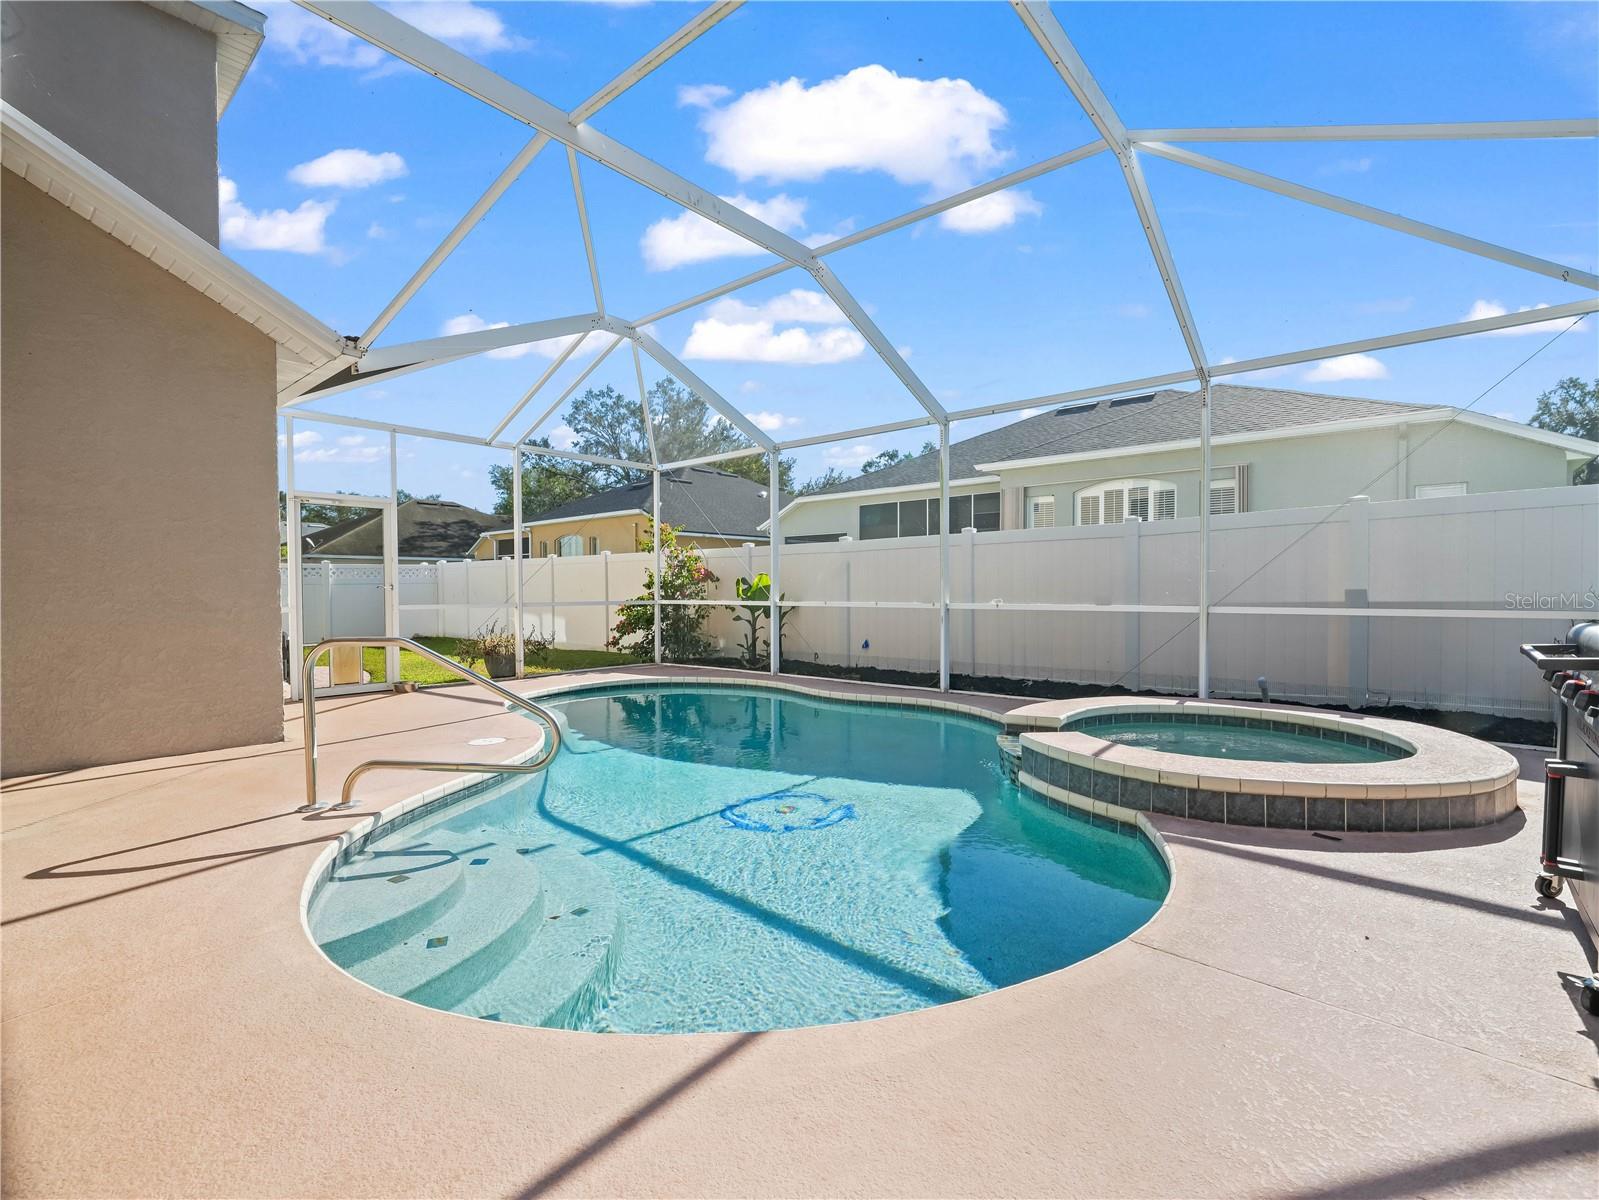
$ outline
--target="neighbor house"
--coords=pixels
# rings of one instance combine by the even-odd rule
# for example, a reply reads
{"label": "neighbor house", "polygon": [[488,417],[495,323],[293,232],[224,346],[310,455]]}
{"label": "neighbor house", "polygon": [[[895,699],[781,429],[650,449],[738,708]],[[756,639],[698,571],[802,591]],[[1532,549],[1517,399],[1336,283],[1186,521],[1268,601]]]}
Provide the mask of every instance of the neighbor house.
{"label": "neighbor house", "polygon": [[[1464,410],[1258,387],[1213,385],[1210,511],[1215,514],[1334,504],[1357,494],[1387,500],[1564,486],[1599,452],[1599,444]],[[1201,502],[1200,401],[1197,391],[1166,390],[1064,406],[950,445],[951,529],[984,531],[1163,520],[1198,516]],[[787,502],[780,517],[784,542],[907,537],[939,533],[938,456],[926,454]]]}
{"label": "neighbor house", "polygon": [[[503,524],[503,518],[451,501],[414,498],[397,504],[395,519],[399,561],[431,561],[469,558],[483,533]],[[372,508],[333,525],[317,528],[302,537],[302,561],[351,558],[381,560],[383,556],[382,511]]]}
{"label": "neighbor house", "polygon": [[[217,123],[262,41],[264,17],[241,4],[215,3],[5,3],[1,6],[0,139],[4,331],[3,572],[4,771],[10,775],[272,741],[283,737],[274,516],[277,387],[333,360],[345,347],[336,333],[227,258],[219,249]],[[92,528],[90,544],[63,548],[64,528]]]}
{"label": "neighbor house", "polygon": [[[747,542],[763,543],[768,539],[762,527],[771,513],[768,484],[710,467],[697,466],[661,473],[661,518],[681,542],[701,547],[737,546]],[[651,522],[652,485],[646,480],[583,497],[523,521],[525,556],[534,557],[594,555],[606,551],[621,553],[636,551]],[[514,556],[513,530],[501,519],[502,527],[482,536],[472,554],[478,559]]]}

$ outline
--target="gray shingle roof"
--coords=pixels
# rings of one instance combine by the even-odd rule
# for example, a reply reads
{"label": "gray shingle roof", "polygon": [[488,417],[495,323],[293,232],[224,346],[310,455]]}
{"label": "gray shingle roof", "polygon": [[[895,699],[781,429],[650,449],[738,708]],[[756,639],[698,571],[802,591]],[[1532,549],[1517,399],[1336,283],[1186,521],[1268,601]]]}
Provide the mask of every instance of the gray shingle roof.
{"label": "gray shingle roof", "polygon": [[[455,502],[412,499],[398,505],[396,512],[399,557],[433,559],[463,558],[468,556],[482,532],[504,526],[504,518],[476,510]],[[304,537],[305,553],[336,556],[382,557],[382,514],[368,511]]]}
{"label": "gray shingle roof", "polygon": [[[978,464],[1128,448],[1198,438],[1200,403],[1198,391],[1167,389],[1139,397],[1120,397],[1063,406],[950,445],[950,476],[953,481],[980,475]],[[1215,383],[1212,387],[1212,432],[1219,437],[1414,411],[1433,406]],[[928,454],[843,482],[816,494],[822,495],[937,482],[937,455]]]}
{"label": "gray shingle roof", "polygon": [[[768,485],[734,474],[704,466],[684,468],[663,474],[661,494],[662,523],[693,533],[715,534],[745,540],[766,540],[758,527],[769,518]],[[649,515],[652,504],[651,485],[647,480],[587,496],[538,514],[524,514],[525,521],[546,521],[594,516],[601,514],[636,510]]]}

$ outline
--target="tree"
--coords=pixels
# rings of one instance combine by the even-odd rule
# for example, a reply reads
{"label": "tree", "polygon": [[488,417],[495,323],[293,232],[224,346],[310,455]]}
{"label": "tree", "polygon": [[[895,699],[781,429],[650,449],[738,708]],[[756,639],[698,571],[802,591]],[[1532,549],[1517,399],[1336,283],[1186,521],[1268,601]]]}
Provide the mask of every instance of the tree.
{"label": "tree", "polygon": [[[1535,427],[1592,441],[1599,441],[1599,378],[1588,384],[1574,376],[1560,380],[1555,387],[1538,396],[1534,414],[1528,423]],[[1578,484],[1599,483],[1599,459],[1591,459],[1574,474],[1573,482]]]}
{"label": "tree", "polygon": [[400,487],[396,492],[396,502],[402,504],[414,499],[426,501],[438,501],[442,499],[441,494],[437,492],[421,496],[417,496]]}
{"label": "tree", "polygon": [[[524,453],[522,463],[522,507],[524,519],[531,519],[552,509],[600,490],[594,466],[583,462]],[[509,518],[513,514],[512,499],[513,470],[509,465],[496,464],[490,467],[490,483],[496,492],[495,513]],[[550,441],[546,436],[530,444],[550,449]]]}
{"label": "tree", "polygon": [[[661,598],[706,600],[710,583],[716,582],[716,576],[706,568],[696,547],[677,543],[673,529],[664,523],[660,526],[662,566]],[[662,605],[661,614],[663,657],[674,662],[705,658],[712,646],[701,630],[710,610],[704,605]],[[654,616],[654,567],[647,572],[644,590],[635,602],[618,606],[616,623],[607,646],[629,652],[640,658],[653,658]],[[639,539],[639,551],[649,553],[655,549],[649,528]]]}
{"label": "tree", "polygon": [[830,467],[821,475],[813,478],[798,487],[794,494],[799,495],[808,495],[823,491],[848,481],[852,477],[835,467]]}
{"label": "tree", "polygon": [[892,449],[882,452],[862,464],[860,473],[868,474],[936,452],[938,448],[933,442],[927,441],[919,451],[914,454]]}
{"label": "tree", "polygon": [[[661,463],[725,452],[747,446],[747,438],[713,411],[699,395],[668,377],[658,380],[648,393],[656,450]],[[649,463],[650,445],[639,402],[608,386],[589,390],[569,407],[565,421],[574,434],[572,449],[584,454]],[[595,467],[596,482],[600,490],[643,480],[645,473],[631,468]],[[722,468],[757,479],[765,479],[764,455],[754,450],[751,457],[760,465],[741,459],[722,464]]]}

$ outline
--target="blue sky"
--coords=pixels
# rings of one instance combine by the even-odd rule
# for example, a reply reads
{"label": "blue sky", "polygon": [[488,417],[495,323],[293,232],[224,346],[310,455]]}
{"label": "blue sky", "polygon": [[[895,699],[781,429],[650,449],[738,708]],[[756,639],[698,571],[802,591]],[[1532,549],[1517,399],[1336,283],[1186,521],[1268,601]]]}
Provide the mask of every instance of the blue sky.
{"label": "blue sky", "polygon": [[[751,2],[594,118],[597,128],[799,237],[817,244],[1092,140],[1093,128],[1005,4],[827,4]],[[343,333],[359,333],[529,137],[528,128],[290,6],[266,3],[268,41],[220,125],[224,250]],[[1588,4],[1261,4],[1057,4],[1054,11],[1129,126],[1537,119],[1599,115],[1599,6]],[[975,204],[834,254],[827,260],[935,394],[954,410],[1186,368],[1182,343],[1114,161],[1102,154]],[[1159,160],[1145,160],[1149,181],[1209,355],[1239,359],[1584,297],[1583,290]],[[1194,150],[1584,269],[1599,270],[1599,145],[1580,139],[1462,143],[1203,144]],[[733,402],[781,437],[801,437],[917,415],[916,403],[799,271],[660,322],[655,335]],[[383,334],[378,344],[592,310],[593,301],[564,152],[548,148]],[[402,16],[557,105],[570,109],[690,17],[685,4],[395,4]],[[631,182],[584,160],[583,178],[607,308],[631,320],[772,262]],[[1463,406],[1556,331],[1549,325],[1238,378],[1237,382]],[[312,407],[486,435],[562,348],[550,343],[410,375]],[[382,436],[308,424],[295,451],[301,486],[385,491]],[[487,506],[490,450],[404,439],[400,486]],[[1537,394],[1563,375],[1599,375],[1599,340],[1591,317],[1483,401],[1478,410],[1525,419]],[[921,430],[798,451],[801,478],[926,438]],[[588,382],[633,390],[631,358],[617,353]],[[553,399],[605,339],[594,338],[574,355],[533,408]],[[993,420],[956,426],[957,439],[993,425]],[[560,414],[540,430],[562,442]]]}

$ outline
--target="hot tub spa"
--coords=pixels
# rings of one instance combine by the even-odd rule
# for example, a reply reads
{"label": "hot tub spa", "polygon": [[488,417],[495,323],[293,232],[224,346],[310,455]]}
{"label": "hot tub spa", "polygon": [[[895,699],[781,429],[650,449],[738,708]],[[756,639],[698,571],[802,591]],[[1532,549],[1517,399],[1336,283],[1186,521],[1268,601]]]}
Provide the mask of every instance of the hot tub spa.
{"label": "hot tub spa", "polygon": [[1319,831],[1410,832],[1480,826],[1507,817],[1515,808],[1516,761],[1499,747],[1441,729],[1406,722],[1272,706],[1177,700],[1054,701],[1013,711],[1007,721],[1020,736],[1019,781],[1055,801],[1123,821],[1148,812],[1237,825]]}

